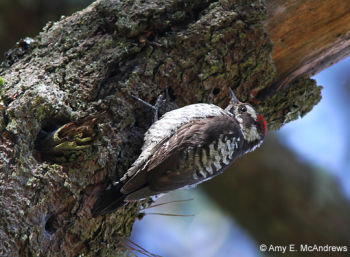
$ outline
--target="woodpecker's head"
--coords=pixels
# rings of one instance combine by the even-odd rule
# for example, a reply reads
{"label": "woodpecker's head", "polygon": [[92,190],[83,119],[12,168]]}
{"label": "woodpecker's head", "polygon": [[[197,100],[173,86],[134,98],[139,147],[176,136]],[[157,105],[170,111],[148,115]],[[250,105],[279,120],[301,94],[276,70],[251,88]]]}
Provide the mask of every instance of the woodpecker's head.
{"label": "woodpecker's head", "polygon": [[241,128],[244,138],[250,143],[256,141],[258,142],[263,140],[266,135],[267,129],[267,124],[263,116],[256,111],[251,105],[247,103],[243,103],[239,101],[232,90],[230,90],[232,97],[229,104],[225,110],[233,114],[235,118],[238,122]]}

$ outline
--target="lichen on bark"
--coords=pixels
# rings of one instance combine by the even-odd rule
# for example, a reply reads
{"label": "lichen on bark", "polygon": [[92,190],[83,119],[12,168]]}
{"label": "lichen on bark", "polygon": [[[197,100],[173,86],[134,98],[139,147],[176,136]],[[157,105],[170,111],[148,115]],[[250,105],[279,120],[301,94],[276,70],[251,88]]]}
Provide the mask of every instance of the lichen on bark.
{"label": "lichen on bark", "polygon": [[284,124],[302,117],[310,111],[321,99],[321,91],[322,87],[317,85],[315,80],[311,79],[306,75],[298,77],[291,82],[288,86],[284,88],[283,85],[284,84],[280,85],[278,93],[266,98],[260,103],[259,107],[259,111],[264,114],[267,118],[268,123],[271,130],[276,130],[283,126]]}
{"label": "lichen on bark", "polygon": [[[188,1],[184,0],[162,1],[133,1],[99,0],[84,10],[54,23],[49,23],[38,36],[31,40],[23,40],[8,55],[0,70],[0,74],[4,80],[1,98],[5,106],[1,127],[0,189],[3,193],[0,203],[0,238],[10,238],[0,242],[0,253],[9,256],[79,256],[112,256],[121,239],[130,235],[133,223],[143,202],[130,204],[113,214],[103,217],[91,218],[90,211],[99,192],[111,181],[123,175],[140,152],[143,134],[152,122],[152,114],[135,102],[131,95],[135,95],[149,102],[154,102],[159,93],[165,93],[169,102],[165,110],[197,102],[210,102],[223,106],[229,101],[228,87],[232,88],[241,100],[254,102],[254,95],[271,85],[275,74],[271,56],[272,45],[262,23],[266,15],[264,1]],[[319,100],[315,84],[304,88],[315,93],[313,98],[303,97],[304,91],[295,89],[296,85],[292,84],[286,89],[278,92],[265,102],[261,101],[258,106],[275,128],[283,124],[290,112],[303,114]],[[50,157],[40,158],[48,149],[38,147],[41,133],[53,133],[57,129],[77,126],[75,131],[80,131],[84,118],[98,116],[98,122],[88,125],[89,136],[59,138],[58,143],[74,141],[75,145],[68,147],[70,158],[57,159],[51,157],[63,151],[51,151]],[[291,97],[300,96],[297,107],[286,112],[281,101]],[[85,138],[84,147],[77,149],[77,142]]]}

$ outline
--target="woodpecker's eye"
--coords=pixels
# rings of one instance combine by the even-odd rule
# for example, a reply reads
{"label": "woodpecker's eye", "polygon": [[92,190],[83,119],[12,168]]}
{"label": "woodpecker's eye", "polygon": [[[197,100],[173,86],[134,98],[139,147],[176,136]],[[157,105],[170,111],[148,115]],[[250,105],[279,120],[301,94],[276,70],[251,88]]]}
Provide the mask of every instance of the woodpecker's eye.
{"label": "woodpecker's eye", "polygon": [[248,109],[244,106],[240,106],[239,109],[240,112],[246,112],[247,110]]}

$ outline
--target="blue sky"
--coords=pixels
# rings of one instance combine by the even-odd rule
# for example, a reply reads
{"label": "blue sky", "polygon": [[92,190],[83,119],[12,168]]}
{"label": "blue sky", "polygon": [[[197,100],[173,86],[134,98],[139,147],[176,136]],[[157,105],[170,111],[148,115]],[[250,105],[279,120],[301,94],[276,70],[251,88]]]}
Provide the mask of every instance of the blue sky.
{"label": "blue sky", "polygon": [[347,195],[350,196],[350,155],[350,137],[350,124],[349,120],[350,116],[350,58],[347,58],[313,77],[317,81],[318,85],[324,86],[322,93],[322,100],[312,111],[302,118],[285,125],[279,132],[280,139],[289,147],[295,151],[302,161],[308,162],[315,166],[333,174],[337,177]]}
{"label": "blue sky", "polygon": [[254,241],[228,217],[211,201],[199,190],[184,190],[171,192],[160,199],[156,202],[166,202],[174,200],[194,198],[193,201],[178,203],[171,203],[162,207],[146,210],[146,212],[153,212],[183,214],[196,214],[192,217],[179,217],[152,215],[146,215],[142,220],[135,223],[132,234],[132,240],[138,243],[152,253],[167,257],[203,257],[226,256],[233,256],[248,257],[259,256],[258,248]]}

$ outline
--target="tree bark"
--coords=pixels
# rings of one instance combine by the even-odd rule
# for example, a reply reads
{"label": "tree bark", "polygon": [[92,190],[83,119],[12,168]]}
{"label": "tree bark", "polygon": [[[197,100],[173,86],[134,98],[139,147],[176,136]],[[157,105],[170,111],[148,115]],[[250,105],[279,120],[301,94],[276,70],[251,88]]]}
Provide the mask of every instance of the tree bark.
{"label": "tree bark", "polygon": [[[189,1],[183,0],[161,1],[131,1],[99,0],[84,10],[54,23],[49,23],[37,37],[20,41],[15,49],[11,50],[1,68],[1,98],[4,111],[0,112],[1,146],[0,201],[0,238],[5,239],[0,241],[0,254],[6,256],[79,256],[113,256],[120,240],[129,235],[140,208],[145,202],[130,204],[113,214],[92,219],[90,211],[99,192],[112,180],[118,179],[127,169],[140,152],[143,134],[151,123],[152,114],[141,106],[130,96],[135,95],[152,104],[160,93],[165,93],[169,103],[164,111],[195,102],[211,102],[224,107],[228,100],[228,87],[234,89],[241,101],[251,101],[267,119],[270,129],[277,129],[285,123],[304,115],[320,100],[320,88],[306,76],[298,77],[287,86],[281,87],[275,85],[275,70],[271,57],[272,45],[263,25],[267,13],[263,1]],[[42,141],[43,136],[50,140]]]}

